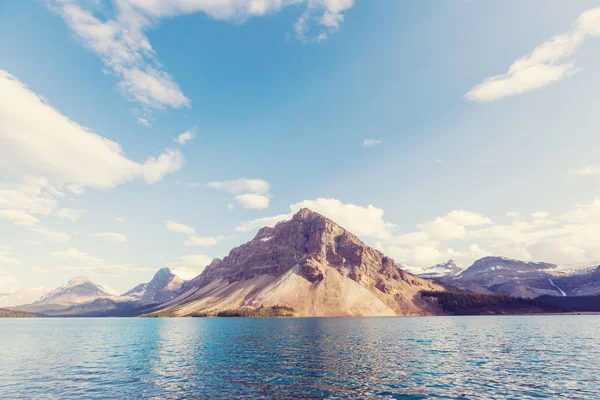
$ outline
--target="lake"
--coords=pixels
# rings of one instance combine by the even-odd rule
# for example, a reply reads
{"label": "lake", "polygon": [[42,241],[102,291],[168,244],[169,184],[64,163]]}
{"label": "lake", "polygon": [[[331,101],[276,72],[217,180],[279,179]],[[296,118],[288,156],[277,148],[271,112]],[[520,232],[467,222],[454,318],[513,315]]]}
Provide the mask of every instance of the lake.
{"label": "lake", "polygon": [[0,398],[80,399],[85,398],[110,399],[146,399],[343,398],[389,398],[393,399],[460,398],[478,399],[553,398],[587,399],[600,398],[600,316],[565,316],[340,318],[256,319],[198,318],[8,319],[0,320]]}

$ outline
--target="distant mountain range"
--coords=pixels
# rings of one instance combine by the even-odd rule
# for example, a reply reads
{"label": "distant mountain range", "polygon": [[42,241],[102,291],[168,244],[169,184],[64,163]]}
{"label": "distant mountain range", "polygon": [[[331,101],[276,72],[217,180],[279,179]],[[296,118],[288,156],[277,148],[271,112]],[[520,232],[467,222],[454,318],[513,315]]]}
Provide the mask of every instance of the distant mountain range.
{"label": "distant mountain range", "polygon": [[[533,298],[545,295],[554,296],[591,296],[600,294],[600,263],[581,264],[576,266],[559,266],[554,264],[541,262],[527,262],[501,257],[485,257],[474,262],[469,268],[459,271],[450,268],[446,269],[436,266],[416,271],[419,276],[431,278],[448,288],[461,291],[500,294],[516,297]],[[433,275],[430,271],[434,271]]]}
{"label": "distant mountain range", "polygon": [[123,316],[138,315],[149,307],[157,305],[172,299],[179,294],[182,288],[184,281],[172,273],[169,268],[162,268],[154,276],[150,282],[141,284],[119,296],[111,294],[104,288],[91,282],[85,278],[74,278],[64,285],[43,296],[35,302],[11,308],[14,310],[38,313],[56,316]]}
{"label": "distant mountain range", "polygon": [[[600,264],[587,264],[560,267],[554,264],[519,261],[503,257],[484,257],[463,271],[452,260],[426,268],[398,267],[394,260],[366,245],[355,236],[326,217],[303,208],[289,220],[260,230],[252,240],[231,250],[226,258],[213,260],[199,276],[185,282],[168,268],[161,268],[148,283],[143,283],[120,295],[116,295],[84,278],[75,278],[39,298],[40,292],[20,297],[21,301],[29,304],[15,306],[19,300],[15,294],[0,298],[0,306],[15,311],[36,313],[52,316],[131,316],[140,315],[163,316],[259,315],[325,316],[428,315],[444,314],[451,310],[467,314],[471,303],[474,313],[493,312],[493,307],[501,307],[500,312],[553,312],[558,309],[577,309],[577,304],[585,304],[586,310],[594,310],[600,298]],[[543,296],[545,303],[520,302],[502,297],[463,296],[459,293],[474,293],[535,299]],[[598,296],[581,300],[571,296]],[[444,297],[434,293],[449,292]],[[568,296],[569,302],[559,300]]]}

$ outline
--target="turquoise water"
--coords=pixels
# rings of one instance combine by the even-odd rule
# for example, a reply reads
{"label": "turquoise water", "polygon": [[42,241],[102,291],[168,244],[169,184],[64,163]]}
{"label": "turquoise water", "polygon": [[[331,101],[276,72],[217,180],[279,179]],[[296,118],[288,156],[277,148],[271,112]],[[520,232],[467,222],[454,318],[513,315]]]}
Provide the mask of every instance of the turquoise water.
{"label": "turquoise water", "polygon": [[525,316],[518,317],[330,318],[300,319],[24,319],[0,320],[0,398],[80,399],[85,398],[211,399],[276,398],[385,398],[408,399],[435,398],[559,398],[582,399],[600,398],[600,316]]}

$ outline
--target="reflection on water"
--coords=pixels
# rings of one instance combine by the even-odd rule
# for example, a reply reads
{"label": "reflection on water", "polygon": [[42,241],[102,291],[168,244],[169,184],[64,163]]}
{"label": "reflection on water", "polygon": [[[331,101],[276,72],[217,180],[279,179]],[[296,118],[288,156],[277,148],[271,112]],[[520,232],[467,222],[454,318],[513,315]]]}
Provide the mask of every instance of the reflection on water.
{"label": "reflection on water", "polygon": [[530,317],[337,318],[291,319],[64,319],[0,320],[0,398],[99,398],[197,399],[288,398],[385,398],[406,399],[437,398],[562,398],[581,399],[600,398],[600,316],[538,316]]}

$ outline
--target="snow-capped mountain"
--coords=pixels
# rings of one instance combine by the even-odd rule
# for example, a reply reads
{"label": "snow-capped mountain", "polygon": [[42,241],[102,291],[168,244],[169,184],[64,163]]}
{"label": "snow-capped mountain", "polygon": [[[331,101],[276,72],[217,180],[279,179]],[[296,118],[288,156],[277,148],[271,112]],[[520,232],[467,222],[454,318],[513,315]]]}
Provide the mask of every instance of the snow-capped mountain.
{"label": "snow-capped mountain", "polygon": [[557,296],[580,296],[600,294],[600,267],[595,263],[581,264],[574,266],[559,266],[555,264],[540,262],[528,262],[502,257],[485,257],[474,262],[472,266],[454,276],[445,276],[440,279],[447,287],[458,290],[474,291],[532,298],[544,295]]}
{"label": "snow-capped mountain", "polygon": [[123,294],[122,296],[131,298],[143,305],[163,303],[164,302],[172,299],[181,293],[184,281],[173,273],[170,269],[165,267],[159,270],[154,276],[150,282],[145,283],[138,285],[129,291]]}
{"label": "snow-capped mountain", "polygon": [[439,278],[447,276],[454,276],[460,273],[463,270],[455,264],[453,260],[448,260],[447,262],[441,263],[430,267],[420,268],[403,265],[400,266],[400,268],[423,278],[433,279],[434,278]]}
{"label": "snow-capped mountain", "polygon": [[101,286],[95,284],[86,278],[82,277],[78,277],[70,279],[69,282],[57,288],[41,297],[36,303],[57,304],[68,305],[79,304],[89,302],[98,298],[110,298],[115,296]]}
{"label": "snow-capped mountain", "polygon": [[101,286],[95,284],[83,277],[77,277],[70,280],[65,284],[55,289],[44,295],[35,302],[15,307],[16,310],[45,313],[54,313],[68,308],[74,306],[91,302],[98,299],[112,299],[117,297]]}
{"label": "snow-capped mountain", "polygon": [[562,276],[567,275],[580,275],[589,273],[597,269],[600,265],[600,261],[595,261],[591,262],[585,262],[572,264],[558,265],[554,270],[550,271],[551,273]]}

